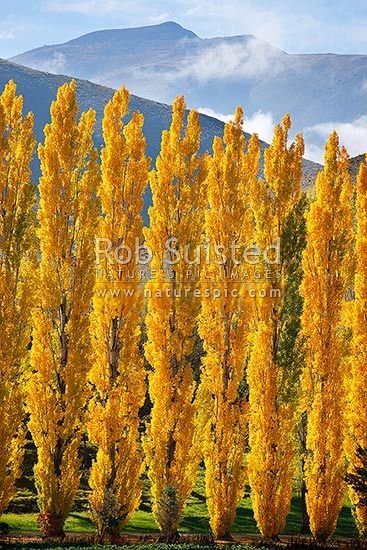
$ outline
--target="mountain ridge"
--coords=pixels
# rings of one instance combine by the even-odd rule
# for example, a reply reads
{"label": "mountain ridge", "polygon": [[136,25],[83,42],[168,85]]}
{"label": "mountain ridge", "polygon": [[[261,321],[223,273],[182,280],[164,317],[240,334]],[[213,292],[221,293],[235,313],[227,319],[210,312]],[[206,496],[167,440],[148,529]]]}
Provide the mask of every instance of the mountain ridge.
{"label": "mountain ridge", "polygon": [[[24,98],[24,111],[34,111],[35,117],[35,131],[38,142],[43,141],[43,129],[45,124],[49,122],[49,111],[51,103],[56,97],[57,90],[63,83],[71,81],[73,77],[62,75],[56,75],[39,71],[0,59],[0,91],[11,78],[17,85],[17,90]],[[134,111],[140,111],[144,116],[144,133],[147,140],[147,153],[152,159],[153,164],[160,150],[161,134],[164,129],[168,129],[171,121],[171,106],[131,94],[130,98],[128,119]],[[102,137],[101,124],[105,105],[112,97],[116,90],[87,81],[76,78],[77,88],[77,98],[80,112],[92,108],[96,109],[97,119],[95,138],[96,145],[99,149],[102,144]],[[214,136],[223,134],[224,123],[210,116],[200,113],[200,119],[202,130],[201,151],[211,151]],[[313,182],[317,172],[321,169],[321,165],[305,159],[304,164],[304,188],[309,187]],[[268,144],[260,140],[262,156]],[[35,162],[33,167],[36,174],[38,169]],[[249,139],[249,134],[245,133],[247,140]]]}
{"label": "mountain ridge", "polygon": [[241,35],[225,37],[203,38],[174,22],[135,28],[98,30],[61,44],[42,47],[15,56],[11,61],[56,74],[68,74],[116,89],[123,83],[136,95],[169,104],[178,94],[184,94],[189,107],[210,109],[219,115],[233,113],[237,105],[242,105],[249,117],[259,112],[270,113],[274,121],[280,121],[286,112],[291,112],[294,131],[303,131],[312,137],[312,144],[320,148],[325,138],[317,130],[317,125],[332,123],[349,123],[364,115],[367,96],[367,55],[322,53],[318,54],[300,54],[288,53],[252,35]]}
{"label": "mountain ridge", "polygon": [[116,35],[123,33],[127,36],[132,36],[143,33],[147,35],[150,39],[157,38],[165,39],[170,38],[180,39],[185,38],[193,38],[191,39],[200,38],[194,32],[173,21],[169,21],[156,25],[150,25],[138,27],[133,27],[109,29],[101,29],[87,33],[78,37],[68,40],[65,44],[73,43],[105,34]]}

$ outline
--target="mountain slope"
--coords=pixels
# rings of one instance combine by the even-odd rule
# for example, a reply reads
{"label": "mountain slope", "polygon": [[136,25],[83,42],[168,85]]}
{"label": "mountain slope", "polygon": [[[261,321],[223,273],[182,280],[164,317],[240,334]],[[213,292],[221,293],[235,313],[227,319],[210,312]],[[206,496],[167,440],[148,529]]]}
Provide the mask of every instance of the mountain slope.
{"label": "mountain slope", "polygon": [[364,155],[359,155],[350,159],[349,164],[349,172],[354,182],[356,181],[359,172],[360,166],[363,161],[364,163],[366,159],[366,155],[362,154]]}
{"label": "mountain slope", "polygon": [[[199,38],[193,33],[173,23],[168,23],[160,25],[135,29],[97,31],[69,41],[65,44],[41,47],[13,58],[12,61],[40,70],[73,75],[115,88],[124,83],[136,93],[141,93],[141,87],[150,92],[150,98],[162,100],[166,99],[159,94],[159,89],[162,85],[162,80],[157,83],[160,74],[173,71],[178,57],[184,57],[194,44],[200,42]],[[147,78],[153,65],[158,73],[153,80]],[[175,86],[169,86],[175,96]]]}
{"label": "mountain slope", "polygon": [[[0,90],[4,87],[8,80],[12,79],[16,82],[19,93],[23,95],[25,110],[32,110],[35,114],[37,138],[40,142],[43,138],[43,127],[49,120],[49,110],[51,102],[55,99],[58,87],[72,79],[67,76],[55,75],[27,68],[4,60],[0,60]],[[161,132],[170,126],[171,110],[170,106],[132,95],[130,99],[130,112],[139,111],[144,114],[145,119],[144,130],[148,144],[148,153],[153,159],[157,156],[160,146]],[[95,109],[97,113],[97,121],[95,139],[98,146],[102,145],[101,124],[104,107],[113,95],[115,90],[83,80],[77,79],[77,99],[81,111],[91,108]],[[223,122],[201,114],[201,119],[203,131],[202,136],[202,150],[209,150],[214,136],[223,132]]]}
{"label": "mountain slope", "polygon": [[[58,87],[65,82],[70,81],[70,77],[45,73],[24,67],[4,60],[0,60],[0,91],[11,78],[16,82],[19,93],[23,94],[25,110],[34,111],[36,123],[36,134],[39,141],[43,141],[43,127],[49,120],[49,110],[51,102],[55,98]],[[162,131],[168,128],[171,120],[171,110],[170,106],[132,95],[130,101],[130,112],[139,111],[145,116],[144,131],[148,145],[148,153],[154,160],[159,152],[161,136]],[[83,80],[77,80],[77,98],[81,110],[95,109],[97,113],[97,124],[95,136],[96,144],[102,146],[101,124],[104,107],[114,93],[113,89],[105,87]],[[211,117],[201,114],[202,137],[201,146],[202,151],[211,150],[212,142],[215,135],[223,135],[223,122]],[[304,164],[305,170],[305,182],[312,182],[317,172],[320,168],[318,164],[305,160]],[[266,146],[265,142],[261,142],[262,152]]]}
{"label": "mountain slope", "polygon": [[249,115],[259,110],[270,111],[278,121],[285,112],[291,112],[295,128],[301,130],[312,125],[333,121],[346,122],[364,114],[367,95],[367,55],[336,55],[332,54],[306,55],[287,54],[250,35],[208,39],[203,39],[174,23],[170,22],[155,26],[130,29],[97,31],[59,45],[42,47],[16,56],[15,61],[34,68],[70,74],[116,88],[124,82],[134,93],[169,103],[177,93],[184,93],[189,105],[210,108],[219,113],[232,113],[237,104],[242,104]]}

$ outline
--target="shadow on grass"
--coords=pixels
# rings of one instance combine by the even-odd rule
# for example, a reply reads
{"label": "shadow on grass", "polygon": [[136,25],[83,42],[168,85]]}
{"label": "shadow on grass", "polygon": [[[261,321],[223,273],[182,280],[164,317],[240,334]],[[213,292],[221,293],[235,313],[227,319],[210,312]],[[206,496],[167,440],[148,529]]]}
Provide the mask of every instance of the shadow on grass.
{"label": "shadow on grass", "polygon": [[196,491],[193,491],[191,496],[194,498],[195,498],[202,503],[206,504],[206,496]]}
{"label": "shadow on grass", "polygon": [[[181,533],[194,534],[207,534],[211,532],[207,507],[201,488],[197,487],[189,499],[180,529]],[[159,532],[152,513],[150,501],[146,498],[128,525],[122,533],[149,534],[155,534]],[[231,531],[234,535],[256,535],[258,531],[251,506],[251,499],[247,496],[242,501],[237,511],[237,517]],[[3,514],[3,520],[9,524],[13,533],[30,532],[37,533],[36,514],[11,514]],[[66,531],[70,533],[95,533],[95,527],[87,513],[74,511],[69,517],[66,524]],[[296,494],[292,499],[291,508],[283,534],[290,535],[298,535],[301,527],[302,510],[300,497]],[[334,536],[351,538],[356,536],[354,523],[349,503],[342,509]]]}
{"label": "shadow on grass", "polygon": [[74,520],[78,523],[78,527],[81,528],[86,531],[92,531],[96,528],[93,522],[88,515],[81,515],[77,513],[74,512],[69,514],[68,520]]}
{"label": "shadow on grass", "polygon": [[[356,536],[355,526],[350,507],[348,504],[342,508],[334,535],[334,537],[352,537]],[[287,519],[286,527],[284,531],[285,534],[299,534],[301,529],[302,517],[301,497],[297,496],[292,497],[291,509]]]}
{"label": "shadow on grass", "polygon": [[247,498],[237,510],[236,520],[231,530],[232,534],[258,534],[259,532],[257,528],[252,509],[251,509],[247,500]]}
{"label": "shadow on grass", "polygon": [[181,532],[185,533],[206,534],[210,533],[210,529],[209,520],[207,517],[194,515],[185,515],[181,524],[180,529]]}

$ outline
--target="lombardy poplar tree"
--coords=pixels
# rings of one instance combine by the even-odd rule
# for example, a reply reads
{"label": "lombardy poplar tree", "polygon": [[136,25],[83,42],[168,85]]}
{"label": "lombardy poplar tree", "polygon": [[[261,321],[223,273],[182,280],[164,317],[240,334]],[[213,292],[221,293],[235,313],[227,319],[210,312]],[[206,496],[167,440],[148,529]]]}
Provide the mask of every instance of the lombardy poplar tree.
{"label": "lombardy poplar tree", "polygon": [[307,419],[306,456],[305,460],[306,500],[312,534],[318,541],[324,541],[333,533],[345,496],[343,445],[343,413],[345,406],[343,379],[343,364],[341,359],[340,334],[341,313],[350,271],[350,253],[353,249],[353,237],[351,207],[352,184],[348,171],[348,159],[345,149],[340,150],[338,136],[334,131],[326,144],[324,169],[319,173],[316,183],[316,199],[312,204],[306,218],[307,242],[303,257],[304,278],[302,288],[304,303],[302,322],[302,331],[306,339],[306,352],[303,388]]}
{"label": "lombardy poplar tree", "polygon": [[190,358],[193,349],[196,319],[200,302],[194,295],[195,284],[188,273],[193,267],[187,260],[193,260],[196,245],[200,243],[203,223],[203,171],[198,153],[201,133],[198,113],[192,110],[188,116],[186,129],[184,131],[185,103],[183,97],[178,97],[173,104],[172,121],[170,129],[162,134],[161,150],[150,178],[154,205],[149,209],[150,227],[145,231],[147,245],[154,256],[151,262],[152,278],[146,288],[148,293],[146,325],[147,329],[146,357],[151,366],[149,377],[149,392],[152,405],[151,419],[144,443],[149,476],[152,486],[153,512],[164,539],[175,541],[185,502],[192,490],[195,481],[198,457],[195,442],[195,419],[196,409],[194,403],[195,384]]}
{"label": "lombardy poplar tree", "polygon": [[122,87],[106,106],[103,121],[103,135],[105,144],[101,156],[102,181],[98,193],[101,209],[96,238],[104,241],[100,248],[110,250],[110,255],[102,254],[97,259],[97,276],[93,300],[92,333],[93,363],[89,378],[93,389],[93,397],[89,407],[88,427],[89,439],[97,446],[97,455],[91,469],[89,484],[92,490],[89,500],[92,508],[92,517],[96,524],[101,537],[117,535],[136,509],[140,501],[142,485],[140,476],[144,459],[139,440],[139,409],[144,403],[146,387],[143,359],[139,350],[141,315],[143,307],[142,289],[139,280],[139,266],[134,255],[136,249],[142,242],[142,222],[143,194],[147,185],[150,159],[145,156],[146,142],[142,132],[144,116],[136,112],[125,126],[123,120],[128,112],[129,92]]}
{"label": "lombardy poplar tree", "polygon": [[95,122],[95,112],[91,110],[82,114],[78,123],[78,108],[76,98],[76,85],[74,81],[60,88],[51,108],[51,122],[45,128],[45,143],[38,148],[42,174],[39,185],[38,235],[40,243],[40,258],[35,306],[32,316],[33,326],[33,343],[31,353],[33,373],[28,389],[29,425],[37,451],[38,460],[34,470],[40,510],[39,523],[42,531],[49,535],[62,535],[64,522],[70,512],[79,483],[80,469],[79,447],[84,428],[84,410],[87,398],[86,385],[90,362],[89,315],[94,279],[94,247],[93,240],[96,211],[94,204],[98,174],[97,153],[93,146],[93,134]]}
{"label": "lombardy poplar tree", "polygon": [[23,98],[16,95],[16,86],[12,80],[6,86],[0,98],[0,292],[0,331],[1,335],[0,358],[0,448],[0,515],[5,510],[15,492],[15,481],[20,476],[25,432],[24,385],[28,369],[28,353],[27,349],[30,339],[29,321],[32,291],[31,278],[35,247],[34,232],[34,212],[35,194],[32,182],[30,165],[34,151],[35,141],[33,130],[33,115],[30,113],[23,117]]}
{"label": "lombardy poplar tree", "polygon": [[360,167],[357,179],[356,210],[357,230],[356,234],[355,255],[354,301],[351,305],[352,337],[350,360],[350,368],[346,377],[347,398],[348,402],[346,423],[347,427],[346,446],[346,452],[349,463],[348,474],[348,481],[350,485],[350,493],[353,506],[352,510],[360,536],[365,539],[367,535],[367,481],[366,477],[367,455],[367,374],[366,370],[367,360],[367,273],[366,269],[367,255],[367,167],[364,161]]}
{"label": "lombardy poplar tree", "polygon": [[[202,310],[199,320],[199,333],[203,341],[204,355],[198,401],[200,405],[199,416],[199,428],[202,439],[202,452],[204,458],[207,502],[212,530],[216,538],[230,538],[230,526],[234,521],[237,507],[244,493],[246,480],[245,459],[248,416],[248,403],[245,389],[245,362],[248,349],[247,342],[251,316],[248,293],[240,272],[247,264],[243,264],[244,250],[253,245],[254,229],[249,197],[257,176],[260,154],[259,141],[256,135],[252,137],[245,153],[245,137],[243,131],[243,111],[238,107],[234,120],[226,124],[223,139],[216,137],[213,144],[213,156],[209,159],[208,176],[206,181],[208,209],[205,214],[205,237],[209,252],[209,263],[204,263],[202,271]],[[215,250],[223,250],[224,254],[221,261],[217,261]]]}
{"label": "lombardy poplar tree", "polygon": [[288,230],[288,221],[300,197],[304,146],[302,136],[298,135],[293,143],[288,147],[288,134],[291,124],[290,117],[286,114],[281,125],[276,126],[272,143],[265,151],[264,168],[265,179],[253,186],[251,200],[255,221],[255,241],[263,253],[274,245],[277,250],[262,255],[260,263],[261,278],[258,282],[254,302],[254,319],[251,340],[252,350],[247,371],[247,379],[249,390],[249,442],[248,471],[254,515],[261,534],[267,538],[274,538],[284,529],[291,502],[295,447],[295,400],[290,398],[285,390],[292,375],[283,363],[284,356],[280,353],[287,335],[286,305],[288,269],[288,260],[284,250],[284,237]]}

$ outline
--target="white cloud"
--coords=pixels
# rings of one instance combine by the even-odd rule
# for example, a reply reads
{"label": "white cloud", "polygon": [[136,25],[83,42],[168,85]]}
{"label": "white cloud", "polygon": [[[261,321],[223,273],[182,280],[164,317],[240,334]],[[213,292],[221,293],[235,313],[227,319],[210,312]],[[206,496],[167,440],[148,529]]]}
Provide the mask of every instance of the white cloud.
{"label": "white cloud", "polygon": [[[275,122],[272,113],[259,111],[251,115],[244,118],[244,131],[250,134],[257,133],[260,139],[268,143],[272,140],[275,124]],[[221,113],[218,113],[209,108],[198,108],[199,112],[218,119],[224,122],[228,122],[234,118],[233,114],[226,115]]]}
{"label": "white cloud", "polygon": [[304,157],[309,160],[322,164],[324,163],[324,154],[323,147],[320,145],[309,143],[305,143],[305,153]]}
{"label": "white cloud", "polygon": [[226,115],[221,113],[219,113],[210,108],[201,107],[197,110],[201,113],[208,116],[215,118],[224,122],[227,122],[233,119],[233,114]]}
{"label": "white cloud", "polygon": [[177,72],[172,78],[180,78],[191,77],[201,82],[207,82],[213,79],[244,78],[252,78],[260,77],[265,74],[274,74],[282,68],[282,53],[270,47],[265,43],[254,38],[251,38],[246,41],[240,41],[232,44],[224,43],[219,43],[211,47],[196,55],[187,58]]}
{"label": "white cloud", "polygon": [[[333,122],[318,124],[304,129],[305,147],[305,158],[323,164],[324,160],[324,146],[329,136],[335,129],[338,134],[340,139],[340,144],[345,146],[350,156],[353,157],[367,152],[367,115],[364,115],[351,122],[346,123],[342,122]],[[276,123],[271,112],[266,112],[258,111],[252,115],[244,118],[244,129],[248,134],[257,133],[262,140],[268,143],[272,140],[274,129]],[[227,114],[218,113],[209,108],[199,108],[199,112],[226,122],[233,119],[233,114]]]}
{"label": "white cloud", "polygon": [[1,32],[0,33],[0,40],[14,40],[15,38],[15,34],[14,36],[13,32],[7,31],[3,31]]}
{"label": "white cloud", "polygon": [[190,17],[196,14],[200,9],[199,5],[194,7],[190,8],[183,12],[183,16],[188,17]]}
{"label": "white cloud", "polygon": [[213,36],[213,32],[219,35],[228,34],[253,34],[265,40],[270,41],[276,44],[282,44],[285,33],[287,28],[282,8],[272,5],[271,9],[262,6],[259,2],[255,3],[251,0],[229,0],[225,2],[221,0],[201,0],[198,4],[197,0],[178,0],[183,6],[183,16],[188,18],[195,17],[201,28],[203,28],[206,36]]}
{"label": "white cloud", "polygon": [[312,36],[312,45],[321,34],[319,17],[315,10],[311,11],[307,3],[303,6],[287,0],[279,2],[244,0],[201,0],[176,0],[182,7],[182,16],[188,19],[183,22],[187,24],[192,23],[193,30],[209,38],[214,35],[235,34],[251,34],[281,48],[286,49],[292,44],[297,44],[296,48],[291,48],[295,52],[298,47],[303,48],[306,42],[306,49],[310,49],[310,36]]}
{"label": "white cloud", "polygon": [[[324,147],[327,140],[330,135],[335,129],[338,134],[340,139],[340,144],[345,146],[350,156],[353,157],[367,152],[367,114],[347,123],[343,122],[331,122],[318,124],[311,127],[305,128],[303,133],[305,141],[305,158],[323,164],[324,160]],[[276,123],[271,112],[266,112],[258,111],[252,115],[244,118],[244,131],[250,134],[257,133],[262,140],[268,143],[272,141],[273,134]],[[199,112],[226,122],[234,118],[234,114],[224,114],[216,112],[212,109],[208,108],[198,108]]]}
{"label": "white cloud", "polygon": [[36,63],[32,62],[32,68],[45,72],[57,74],[61,73],[64,69],[66,64],[66,58],[64,54],[60,52],[55,52],[52,58],[47,60],[38,62]]}
{"label": "white cloud", "polygon": [[126,8],[126,3],[118,0],[81,0],[77,1],[73,0],[65,0],[61,1],[57,0],[50,0],[43,3],[41,11],[55,13],[77,13],[87,15],[93,15],[124,12]]}
{"label": "white cloud", "polygon": [[269,143],[272,141],[274,130],[276,124],[271,112],[266,112],[258,111],[249,117],[245,117],[244,122],[244,130],[250,134],[257,133],[261,139]]}
{"label": "white cloud", "polygon": [[162,23],[166,21],[170,18],[170,14],[167,12],[162,13],[157,15],[152,15],[148,17],[148,22],[152,24],[158,24]]}
{"label": "white cloud", "polygon": [[350,122],[331,122],[319,124],[305,128],[304,133],[306,144],[306,157],[319,162],[323,159],[323,149],[319,142],[325,143],[331,133],[335,130],[339,136],[341,145],[345,146],[350,156],[354,157],[367,151],[367,115],[363,115]]}

